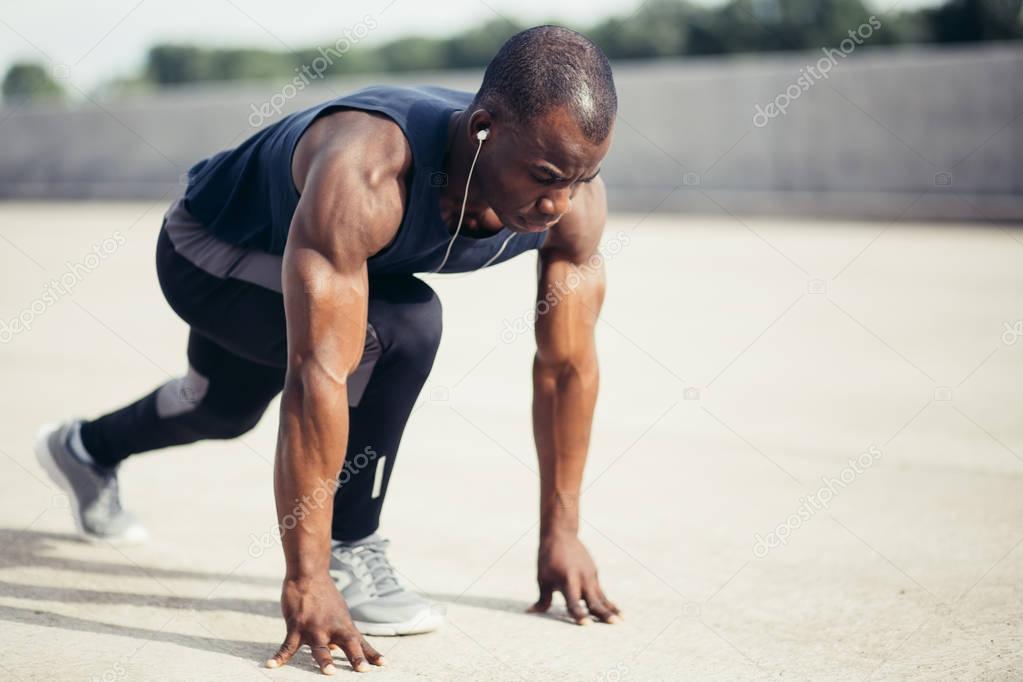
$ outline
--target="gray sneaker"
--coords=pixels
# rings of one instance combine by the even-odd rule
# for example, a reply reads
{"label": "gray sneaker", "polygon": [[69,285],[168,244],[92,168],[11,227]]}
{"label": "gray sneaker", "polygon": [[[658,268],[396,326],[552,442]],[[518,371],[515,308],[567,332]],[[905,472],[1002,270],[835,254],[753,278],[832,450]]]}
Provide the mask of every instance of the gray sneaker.
{"label": "gray sneaker", "polygon": [[147,538],[147,530],[130,512],[125,511],[120,505],[116,468],[105,469],[83,462],[68,447],[68,434],[75,421],[70,421],[57,425],[46,425],[39,430],[35,451],[38,461],[53,481],[68,495],[71,510],[78,531],[86,538],[92,540],[102,540],[116,544],[126,544],[142,542]]}
{"label": "gray sneaker", "polygon": [[348,606],[353,622],[359,631],[366,635],[389,636],[423,633],[435,630],[444,623],[445,608],[403,588],[385,554],[389,541],[374,534],[353,545],[333,541],[330,573]]}

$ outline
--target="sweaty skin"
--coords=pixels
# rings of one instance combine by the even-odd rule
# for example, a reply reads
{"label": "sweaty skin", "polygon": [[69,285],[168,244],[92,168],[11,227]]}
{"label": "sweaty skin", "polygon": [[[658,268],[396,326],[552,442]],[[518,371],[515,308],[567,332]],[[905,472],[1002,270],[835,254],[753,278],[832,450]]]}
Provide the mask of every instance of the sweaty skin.
{"label": "sweaty skin", "polygon": [[[365,672],[385,661],[354,627],[344,601],[328,574],[333,506],[328,502],[307,510],[294,525],[295,509],[303,497],[325,489],[331,494],[342,466],[348,438],[347,376],[359,365],[366,332],[368,300],[367,259],[395,239],[403,215],[412,156],[408,143],[397,124],[380,114],[343,109],[318,119],[303,135],[293,156],[292,175],[300,196],[284,253],[282,279],[287,327],[288,362],[283,394],[273,482],[287,568],[280,600],[288,634],[267,666],[280,667],[306,643],[324,675],[336,672],[330,649],[341,648],[355,671]],[[530,610],[546,611],[556,590],[562,592],[574,621],[587,625],[591,615],[604,622],[616,622],[620,612],[602,593],[594,563],[577,537],[579,497],[598,385],[594,327],[604,294],[604,268],[592,266],[606,217],[605,187],[597,174],[613,135],[598,143],[586,139],[567,110],[555,109],[527,125],[496,119],[484,109],[453,113],[444,167],[450,179],[441,197],[441,210],[453,233],[479,129],[490,129],[473,175],[463,232],[480,237],[506,226],[517,233],[551,230],[539,254],[538,301],[556,290],[560,302],[537,320],[533,418],[541,475],[538,579],[540,598]]]}

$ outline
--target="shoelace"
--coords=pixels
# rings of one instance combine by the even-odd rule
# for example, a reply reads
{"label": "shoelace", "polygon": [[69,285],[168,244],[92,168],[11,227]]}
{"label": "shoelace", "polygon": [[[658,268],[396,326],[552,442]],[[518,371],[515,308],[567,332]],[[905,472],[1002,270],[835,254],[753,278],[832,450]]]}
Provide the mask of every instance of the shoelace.
{"label": "shoelace", "polygon": [[370,589],[374,597],[382,597],[402,590],[397,578],[396,572],[387,559],[385,551],[389,543],[388,539],[375,542],[369,542],[352,547],[341,547],[337,549],[338,558],[351,566],[356,577]]}
{"label": "shoelace", "polygon": [[106,509],[113,514],[119,513],[122,509],[119,497],[119,489],[118,480],[116,476],[116,470],[112,471],[99,473],[104,478],[104,483],[97,498],[96,503]]}

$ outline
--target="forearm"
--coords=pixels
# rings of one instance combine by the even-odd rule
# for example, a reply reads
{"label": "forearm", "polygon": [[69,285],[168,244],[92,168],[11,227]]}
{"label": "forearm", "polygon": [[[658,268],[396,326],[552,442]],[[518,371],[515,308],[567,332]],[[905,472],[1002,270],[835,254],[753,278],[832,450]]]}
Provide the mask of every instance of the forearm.
{"label": "forearm", "polygon": [[541,537],[561,531],[575,533],[578,529],[581,485],[588,452],[593,416],[598,390],[599,376],[595,353],[589,348],[575,356],[557,364],[543,362],[539,353],[534,361],[533,427],[540,468],[540,525]]}
{"label": "forearm", "polygon": [[348,411],[346,385],[320,369],[308,368],[289,372],[282,397],[280,426],[275,464],[275,494],[278,520],[286,562],[287,578],[291,580],[326,574],[329,566],[333,498],[340,470],[343,465],[348,435]]}

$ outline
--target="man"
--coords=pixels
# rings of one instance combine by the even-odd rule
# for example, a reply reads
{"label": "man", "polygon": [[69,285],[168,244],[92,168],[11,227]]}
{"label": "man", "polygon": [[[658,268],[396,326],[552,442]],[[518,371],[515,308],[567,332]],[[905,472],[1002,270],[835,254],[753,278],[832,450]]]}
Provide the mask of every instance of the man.
{"label": "man", "polygon": [[113,542],[143,539],[146,531],[118,502],[116,467],[131,454],[212,438],[234,438],[254,427],[277,392],[282,392],[274,485],[286,567],[281,600],[288,636],[268,666],[281,666],[306,643],[323,673],[335,672],[329,648],[340,647],[358,672],[384,661],[363,636],[425,632],[441,625],[443,610],[399,585],[377,528],[401,434],[434,360],[442,329],[438,296],[414,273],[472,271],[539,249],[538,301],[557,291],[558,303],[536,321],[533,416],[541,479],[537,612],[549,609],[554,591],[562,592],[575,623],[617,622],[620,611],[603,595],[594,563],[577,537],[579,494],[597,391],[594,327],[605,289],[597,251],[606,215],[605,191],[597,171],[610,146],[618,100],[607,58],[590,40],[563,27],[541,26],[514,35],[491,61],[476,95],[442,88],[372,87],[291,115],[190,169],[187,192],[167,212],[157,245],[157,271],[170,307],[189,324],[188,372],[132,404],[91,421],[72,420],[43,432],[37,451],[44,468],[71,494],[77,527],[87,536]]}

